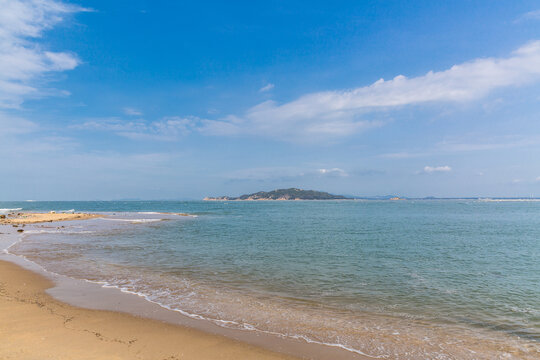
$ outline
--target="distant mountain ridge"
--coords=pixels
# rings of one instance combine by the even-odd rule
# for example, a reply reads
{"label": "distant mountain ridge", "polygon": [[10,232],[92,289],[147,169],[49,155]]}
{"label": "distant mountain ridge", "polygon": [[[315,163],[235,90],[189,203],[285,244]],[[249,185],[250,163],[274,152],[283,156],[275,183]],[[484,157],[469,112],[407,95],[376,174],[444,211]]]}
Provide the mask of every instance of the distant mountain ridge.
{"label": "distant mountain ridge", "polygon": [[242,195],[238,197],[220,196],[222,197],[205,197],[204,200],[209,201],[246,201],[269,200],[339,200],[352,199],[341,195],[335,195],[325,192],[310,190],[304,190],[296,188],[291,188],[287,189],[279,189],[267,192],[262,191],[255,193]]}

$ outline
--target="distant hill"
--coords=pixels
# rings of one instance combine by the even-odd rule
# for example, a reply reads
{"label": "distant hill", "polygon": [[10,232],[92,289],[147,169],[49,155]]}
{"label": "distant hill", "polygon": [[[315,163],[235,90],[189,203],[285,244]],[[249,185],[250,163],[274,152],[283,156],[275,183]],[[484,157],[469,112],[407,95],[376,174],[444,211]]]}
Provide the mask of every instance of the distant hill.
{"label": "distant hill", "polygon": [[325,192],[310,190],[304,190],[296,188],[290,188],[288,189],[280,189],[267,192],[263,191],[251,194],[242,195],[238,197],[230,197],[226,196],[218,197],[207,197],[203,200],[212,201],[236,201],[243,200],[247,201],[266,200],[336,200],[351,199],[341,195],[335,195]]}

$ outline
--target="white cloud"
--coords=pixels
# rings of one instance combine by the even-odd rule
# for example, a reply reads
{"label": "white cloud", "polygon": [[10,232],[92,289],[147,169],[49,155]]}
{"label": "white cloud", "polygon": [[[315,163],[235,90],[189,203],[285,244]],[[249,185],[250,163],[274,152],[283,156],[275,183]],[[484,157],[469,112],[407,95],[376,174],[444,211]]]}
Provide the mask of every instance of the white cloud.
{"label": "white cloud", "polygon": [[442,102],[467,102],[476,100],[485,96],[494,90],[506,87],[512,87],[540,81],[540,41],[533,41],[521,47],[505,58],[481,58],[453,66],[447,70],[435,72],[431,71],[424,75],[411,78],[400,75],[390,80],[381,79],[370,85],[349,90],[319,92],[305,95],[293,101],[282,104],[272,101],[263,102],[249,109],[241,116],[232,115],[220,120],[203,120],[201,131],[207,134],[219,135],[256,134],[294,141],[318,140],[344,137],[384,123],[368,119],[367,114],[379,109],[389,109],[409,105]]}
{"label": "white cloud", "polygon": [[342,169],[338,168],[334,168],[326,169],[322,168],[324,169],[318,169],[318,171],[321,175],[330,176],[344,177],[348,176],[348,173]]}
{"label": "white cloud", "polygon": [[125,107],[123,110],[126,115],[133,116],[142,116],[143,114],[140,110],[133,108],[129,107]]}
{"label": "white cloud", "polygon": [[364,120],[352,121],[346,118],[342,119],[306,118],[289,120],[277,117],[265,119],[267,114],[256,114],[250,111],[242,118],[232,115],[220,120],[201,120],[201,125],[197,130],[206,135],[224,136],[247,135],[266,136],[288,141],[302,143],[306,143],[318,141],[329,141],[380,126],[384,124],[382,121],[372,121]]}
{"label": "white cloud", "polygon": [[258,92],[266,92],[272,90],[275,86],[274,84],[270,83],[269,83],[258,90],[260,91]]}
{"label": "white cloud", "polygon": [[424,173],[428,173],[445,172],[449,172],[452,170],[450,166],[425,166],[423,170]]}
{"label": "white cloud", "polygon": [[37,41],[45,31],[63,20],[66,15],[86,9],[53,0],[0,0],[0,108],[14,108],[20,106],[25,98],[42,96],[45,94],[39,90],[39,83],[44,74],[74,69],[79,63],[78,58],[73,54],[66,52],[53,52],[45,50]]}

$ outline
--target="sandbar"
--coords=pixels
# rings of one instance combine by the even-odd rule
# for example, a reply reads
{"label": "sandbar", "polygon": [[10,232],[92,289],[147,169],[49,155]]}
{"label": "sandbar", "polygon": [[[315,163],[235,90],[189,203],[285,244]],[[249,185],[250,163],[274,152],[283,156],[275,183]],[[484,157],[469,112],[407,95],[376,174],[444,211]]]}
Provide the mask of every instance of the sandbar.
{"label": "sandbar", "polygon": [[30,224],[48,222],[64,221],[75,220],[83,220],[102,217],[104,216],[99,214],[79,213],[39,213],[17,212],[18,213],[9,214],[5,215],[5,218],[0,218],[0,224]]}

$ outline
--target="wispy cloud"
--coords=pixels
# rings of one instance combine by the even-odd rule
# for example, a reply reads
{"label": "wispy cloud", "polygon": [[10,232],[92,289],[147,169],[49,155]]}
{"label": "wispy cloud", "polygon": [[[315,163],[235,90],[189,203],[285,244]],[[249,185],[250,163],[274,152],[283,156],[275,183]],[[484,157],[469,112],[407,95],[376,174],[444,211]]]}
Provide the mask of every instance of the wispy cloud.
{"label": "wispy cloud", "polygon": [[150,122],[140,119],[132,121],[113,117],[114,118],[108,118],[90,119],[81,124],[71,126],[71,128],[81,130],[90,130],[112,132],[118,135],[132,139],[141,140],[173,141],[184,135],[190,133],[200,121],[197,117],[165,117],[159,120]]}
{"label": "wispy cloud", "polygon": [[85,9],[53,0],[3,0],[0,4],[1,9],[0,14],[0,108],[17,108],[26,98],[43,96],[46,92],[40,91],[39,85],[44,75],[49,73],[70,70],[76,67],[80,62],[75,54],[67,52],[56,52],[48,51],[41,46],[38,41],[45,31],[53,27],[64,19],[68,14],[85,10]]}
{"label": "wispy cloud", "polygon": [[125,107],[123,110],[123,111],[126,115],[133,116],[142,116],[143,114],[140,110],[133,108],[129,107]]}
{"label": "wispy cloud", "polygon": [[504,149],[539,146],[540,144],[540,136],[532,135],[533,136],[517,135],[502,136],[487,138],[476,137],[474,140],[468,139],[469,141],[461,139],[445,140],[440,142],[429,148],[422,150],[403,151],[391,153],[385,153],[377,156],[384,158],[398,159],[416,158],[465,152],[488,151]]}
{"label": "wispy cloud", "polygon": [[226,173],[222,176],[230,181],[250,181],[263,182],[268,181],[272,182],[281,181],[285,182],[290,181],[295,181],[320,178],[347,177],[348,173],[344,170],[339,168],[323,168],[315,169],[307,167],[259,167],[255,168],[251,168],[238,170]]}
{"label": "wispy cloud", "polygon": [[37,124],[33,122],[23,118],[16,116],[14,116],[4,112],[0,112],[0,137],[1,141],[6,141],[1,137],[21,134],[25,134],[37,131],[39,128]]}
{"label": "wispy cloud", "polygon": [[515,21],[516,22],[520,22],[528,20],[540,20],[540,10],[533,10],[519,16]]}
{"label": "wispy cloud", "polygon": [[519,48],[506,58],[481,58],[453,66],[447,70],[435,72],[431,71],[422,76],[410,78],[400,75],[390,80],[381,79],[370,85],[349,90],[319,92],[305,95],[293,101],[281,104],[274,101],[266,101],[251,108],[242,115],[231,115],[223,119],[203,121],[201,130],[207,134],[220,135],[254,134],[294,141],[329,139],[347,136],[382,124],[382,122],[373,120],[369,113],[382,109],[388,110],[409,105],[448,102],[468,102],[480,99],[496,89],[518,86],[540,81],[540,41],[533,41]]}
{"label": "wispy cloud", "polygon": [[[330,142],[383,125],[390,121],[376,111],[384,110],[388,111],[410,105],[434,103],[448,103],[469,102],[482,98],[494,90],[506,87],[514,87],[540,81],[540,41],[533,41],[519,48],[508,57],[502,58],[482,58],[456,65],[447,70],[435,72],[431,71],[424,75],[411,78],[400,75],[390,80],[381,79],[370,85],[349,90],[319,92],[305,95],[293,101],[281,104],[274,101],[266,101],[250,108],[241,115],[229,115],[219,119],[204,119],[192,116],[168,118],[152,122],[133,122],[116,120],[111,123],[97,124],[91,123],[85,124],[98,129],[115,131],[120,135],[134,138],[164,140],[172,140],[177,135],[192,132],[213,136],[263,136],[297,143]],[[425,155],[403,152],[383,156],[398,158],[414,157]],[[140,112],[136,109],[126,108],[126,114],[139,116]],[[476,146],[487,149],[492,146],[488,144]],[[119,131],[119,127],[126,127],[126,131]],[[454,143],[454,148],[461,146]]]}
{"label": "wispy cloud", "polygon": [[258,90],[260,91],[258,92],[266,92],[271,90],[274,89],[275,85],[271,83],[269,83]]}
{"label": "wispy cloud", "polygon": [[37,154],[42,155],[46,153],[61,151],[68,149],[72,150],[78,147],[77,141],[67,136],[58,135],[41,127],[35,122],[19,116],[15,116],[8,112],[0,112],[0,153],[8,153],[14,162],[21,158],[26,159],[25,156],[29,154],[34,157]]}
{"label": "wispy cloud", "polygon": [[378,155],[379,157],[393,159],[404,159],[420,157],[428,156],[434,154],[430,152],[419,152],[399,151],[401,152],[386,153]]}
{"label": "wispy cloud", "polygon": [[342,169],[338,168],[334,168],[326,169],[322,168],[324,169],[318,169],[318,171],[321,175],[330,176],[344,177],[348,176],[348,173]]}
{"label": "wispy cloud", "polygon": [[425,166],[422,172],[425,173],[430,174],[432,173],[449,172],[452,170],[450,166]]}
{"label": "wispy cloud", "polygon": [[274,118],[270,116],[271,110],[267,113],[263,108],[267,106],[273,106],[269,103],[263,103],[257,107],[253,108],[243,117],[229,116],[220,120],[203,120],[198,130],[205,135],[219,136],[254,135],[274,138],[291,142],[304,143],[310,143],[322,141],[332,141],[357,133],[370,129],[382,126],[385,122],[378,120],[364,120],[352,121],[346,118],[340,119],[310,118],[292,119],[288,121],[284,118],[278,117]]}

